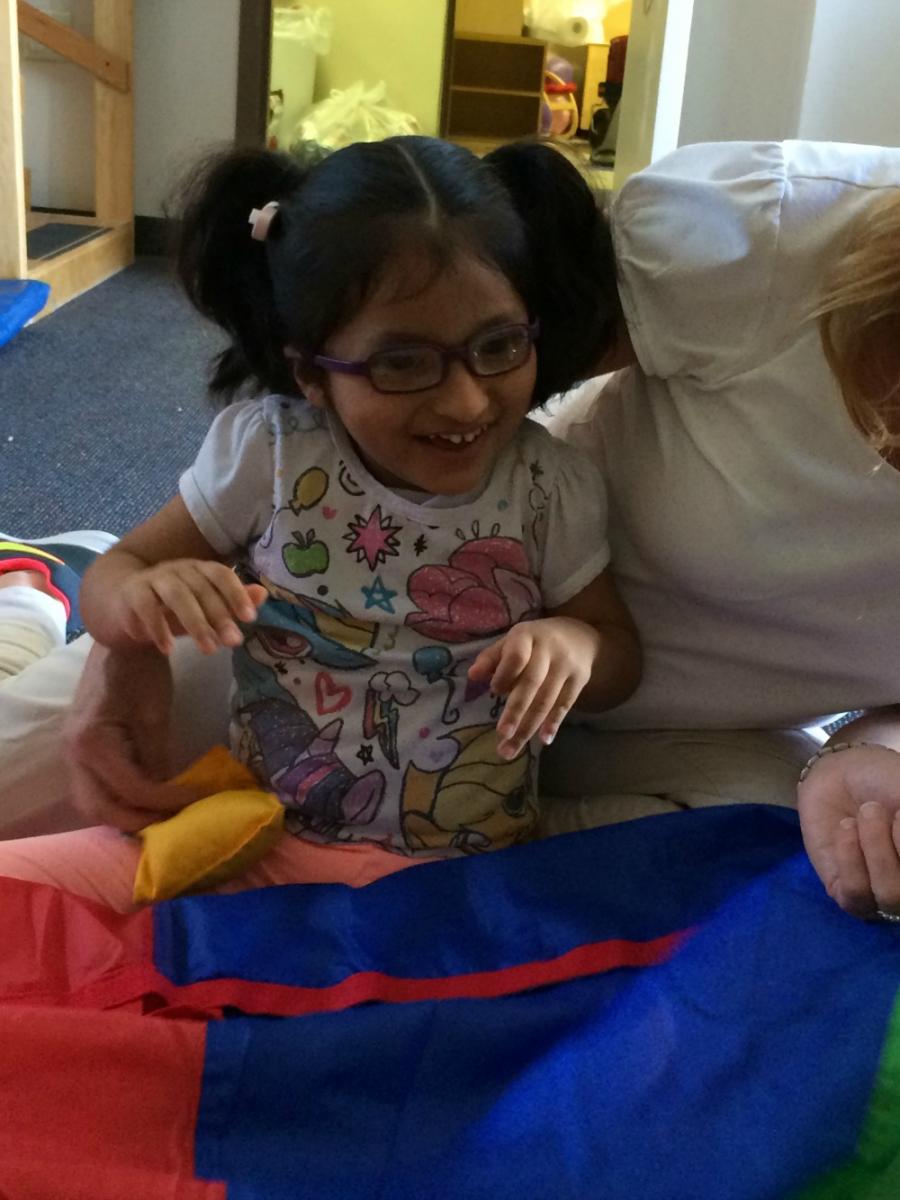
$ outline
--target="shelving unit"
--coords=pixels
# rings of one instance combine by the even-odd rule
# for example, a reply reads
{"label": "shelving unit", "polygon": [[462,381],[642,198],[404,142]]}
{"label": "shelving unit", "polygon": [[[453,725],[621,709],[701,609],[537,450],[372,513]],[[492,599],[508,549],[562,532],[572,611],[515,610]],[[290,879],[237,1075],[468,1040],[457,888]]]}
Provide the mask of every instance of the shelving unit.
{"label": "shelving unit", "polygon": [[[42,316],[133,262],[133,98],[131,82],[133,27],[132,0],[93,0],[93,41],[56,21],[23,0],[0,0],[0,279],[39,279],[51,285],[51,296]],[[94,139],[95,179],[93,216],[31,213],[26,206],[18,42],[20,31],[88,72],[94,77]],[[50,223],[68,226],[97,225],[103,231],[88,241],[46,258],[29,259],[26,233]]]}
{"label": "shelving unit", "polygon": [[543,82],[546,56],[546,43],[532,38],[458,32],[454,36],[450,69],[449,104],[445,136],[456,139],[510,139],[537,133],[540,127]]}

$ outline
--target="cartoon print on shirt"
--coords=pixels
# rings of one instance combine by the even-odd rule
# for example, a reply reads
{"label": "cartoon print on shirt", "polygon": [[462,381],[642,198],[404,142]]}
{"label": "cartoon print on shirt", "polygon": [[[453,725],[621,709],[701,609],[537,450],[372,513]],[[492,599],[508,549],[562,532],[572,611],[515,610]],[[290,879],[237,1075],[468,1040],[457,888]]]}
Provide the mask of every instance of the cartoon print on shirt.
{"label": "cartoon print on shirt", "polygon": [[259,776],[273,787],[287,810],[285,826],[291,833],[308,830],[329,838],[340,838],[347,824],[369,824],[377,815],[384,797],[385,779],[380,771],[372,770],[358,777],[341,761],[336,752],[343,725],[342,719],[335,719],[321,729],[297,703],[267,698],[246,704],[236,714],[241,730],[241,757]]}
{"label": "cartoon print on shirt", "polygon": [[347,525],[348,532],[343,535],[343,540],[348,541],[347,554],[355,554],[357,562],[365,561],[372,572],[390,557],[397,557],[400,552],[400,543],[397,535],[402,531],[403,526],[392,524],[391,516],[382,514],[381,505],[377,505],[367,519],[358,514]]}
{"label": "cartoon print on shirt", "polygon": [[539,481],[545,472],[538,462],[534,460],[529,466],[532,484],[528,494],[528,502],[533,514],[532,525],[532,536],[535,542],[539,544],[539,531],[541,526],[546,519],[546,511],[549,504],[550,497]]}
{"label": "cartoon print on shirt", "polygon": [[398,595],[397,591],[386,587],[380,575],[377,575],[371,585],[361,587],[361,591],[365,599],[365,606],[367,610],[373,607],[378,607],[390,614],[396,613],[392,601]]}
{"label": "cartoon print on shirt", "polygon": [[281,411],[277,420],[272,416],[264,418],[264,424],[270,445],[274,444],[280,436],[286,436],[296,433],[312,433],[323,428],[325,424],[324,414],[319,410],[306,405],[294,404],[284,399],[279,406]]}
{"label": "cartoon print on shirt", "polygon": [[[541,610],[541,598],[521,540],[498,536],[499,526],[493,525],[490,536],[481,538],[477,524],[473,527],[474,539],[466,541],[451,554],[447,564],[424,565],[413,571],[408,580],[409,597],[419,610],[406,615],[406,624],[427,638],[453,643],[501,634],[517,622],[537,617]],[[465,539],[465,534],[457,530],[458,537]]]}
{"label": "cartoon print on shirt", "polygon": [[489,724],[461,728],[445,735],[439,741],[454,741],[459,747],[459,752],[449,765],[438,771],[422,771],[411,762],[405,771],[401,801],[401,822],[404,840],[411,851],[454,848],[467,853],[475,853],[507,846],[526,839],[537,820],[537,810],[531,792],[531,752],[527,744],[515,759],[507,762],[498,756],[496,727]]}
{"label": "cartoon print on shirt", "polygon": [[348,494],[355,497],[360,497],[364,495],[364,490],[355,480],[347,467],[345,462],[341,459],[339,467],[338,482],[342,489]]}
{"label": "cartoon print on shirt", "polygon": [[282,548],[282,559],[287,570],[295,577],[302,578],[327,572],[331,560],[327,544],[317,538],[314,530],[310,529],[305,536],[298,529],[292,532],[293,542],[286,542]]}
{"label": "cartoon print on shirt", "polygon": [[351,616],[340,606],[292,592],[275,584],[263,575],[255,577],[271,593],[258,612],[257,623],[246,630],[246,643],[238,651],[244,650],[257,640],[270,659],[310,660],[323,667],[340,670],[352,670],[374,667],[376,660],[373,649],[380,627],[376,622],[367,622]]}
{"label": "cartoon print on shirt", "polygon": [[398,706],[407,707],[415,703],[420,694],[403,671],[389,673],[378,672],[369,679],[366,691],[363,718],[363,737],[370,740],[376,737],[385,759],[396,769],[400,767],[398,744],[399,712]]}
{"label": "cartoon print on shirt", "polygon": [[321,716],[334,714],[344,709],[351,701],[353,696],[352,689],[345,685],[337,683],[327,671],[319,671],[315,678],[315,689],[317,713]]}
{"label": "cartoon print on shirt", "polygon": [[326,472],[318,467],[313,467],[306,470],[296,479],[293,490],[292,498],[288,506],[293,513],[298,516],[302,511],[313,508],[326,494],[329,484],[329,478]]}
{"label": "cartoon print on shirt", "polygon": [[442,721],[446,724],[455,724],[460,718],[460,709],[454,704],[457,682],[455,675],[456,663],[447,647],[442,645],[432,645],[418,648],[413,655],[413,666],[418,673],[424,676],[429,684],[435,684],[442,681],[447,684],[447,694],[442,713]]}

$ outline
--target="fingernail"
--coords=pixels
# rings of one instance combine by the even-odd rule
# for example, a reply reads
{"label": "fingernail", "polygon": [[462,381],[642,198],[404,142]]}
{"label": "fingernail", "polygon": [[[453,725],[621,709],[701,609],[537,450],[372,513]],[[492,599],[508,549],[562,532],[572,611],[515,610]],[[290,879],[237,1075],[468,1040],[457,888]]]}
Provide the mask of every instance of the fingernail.
{"label": "fingernail", "polygon": [[869,801],[860,806],[859,812],[861,817],[867,820],[870,820],[879,816],[882,810],[882,806],[876,801]]}
{"label": "fingernail", "polygon": [[857,823],[855,819],[851,817],[844,817],[839,823],[839,828],[846,830],[850,830],[855,828]]}
{"label": "fingernail", "polygon": [[549,746],[554,740],[556,734],[556,730],[553,730],[542,733],[541,738],[542,744]]}

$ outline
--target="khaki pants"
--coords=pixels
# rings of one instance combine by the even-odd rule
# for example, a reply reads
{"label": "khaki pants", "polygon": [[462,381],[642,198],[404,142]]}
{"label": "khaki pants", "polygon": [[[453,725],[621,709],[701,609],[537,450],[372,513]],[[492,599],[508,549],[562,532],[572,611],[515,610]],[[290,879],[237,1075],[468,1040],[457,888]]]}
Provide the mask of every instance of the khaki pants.
{"label": "khaki pants", "polygon": [[541,832],[546,836],[682,809],[737,803],[762,803],[793,806],[799,771],[819,744],[803,730],[774,731],[742,730],[684,731],[599,731],[581,726],[564,729],[541,760],[541,791],[544,799]]}

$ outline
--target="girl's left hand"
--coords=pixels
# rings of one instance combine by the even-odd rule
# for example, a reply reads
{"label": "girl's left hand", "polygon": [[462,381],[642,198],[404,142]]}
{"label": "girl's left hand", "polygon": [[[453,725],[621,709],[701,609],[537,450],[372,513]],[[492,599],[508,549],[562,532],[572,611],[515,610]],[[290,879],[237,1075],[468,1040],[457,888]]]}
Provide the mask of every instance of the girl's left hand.
{"label": "girl's left hand", "polygon": [[544,745],[551,743],[561,724],[591,676],[595,660],[600,648],[600,636],[597,630],[583,621],[566,617],[550,617],[516,624],[507,634],[480,653],[468,671],[470,680],[488,682],[493,693],[508,698],[498,725],[498,751],[505,760],[515,758],[529,739],[539,732]]}

